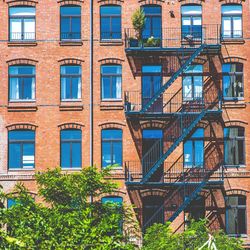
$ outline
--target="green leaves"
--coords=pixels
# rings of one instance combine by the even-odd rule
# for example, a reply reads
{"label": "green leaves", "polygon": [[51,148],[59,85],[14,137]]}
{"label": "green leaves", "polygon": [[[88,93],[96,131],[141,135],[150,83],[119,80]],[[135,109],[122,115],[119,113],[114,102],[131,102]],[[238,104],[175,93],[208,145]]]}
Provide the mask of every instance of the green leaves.
{"label": "green leaves", "polygon": [[[117,186],[108,179],[110,172],[110,168],[99,172],[96,168],[89,167],[78,173],[68,174],[62,173],[60,169],[49,170],[45,172],[36,175],[39,195],[43,198],[47,205],[36,203],[28,191],[22,184],[18,184],[15,189],[15,195],[6,195],[1,191],[1,199],[13,198],[17,201],[16,205],[8,209],[4,208],[0,208],[0,224],[6,228],[6,231],[0,231],[0,249],[23,249],[27,250],[32,249],[52,249],[56,250],[69,249],[100,250],[105,249],[120,250],[135,249],[132,245],[127,243],[126,235],[122,233],[119,224],[121,220],[127,217],[127,212],[123,209],[114,204],[101,204],[99,198],[104,194],[109,194],[116,191]],[[95,201],[90,205],[89,200],[90,194]]]}
{"label": "green leaves", "polygon": [[[144,243],[143,250],[152,250],[150,249],[159,250],[177,250],[181,249],[190,250],[196,250],[204,244],[208,239],[208,233],[212,233],[215,240],[216,245],[218,249],[237,250],[243,250],[242,246],[242,242],[240,239],[228,237],[223,231],[218,231],[210,232],[206,225],[206,220],[201,220],[197,222],[192,221],[185,231],[181,233],[177,233],[173,234],[169,224],[161,225],[163,224],[154,224],[152,227],[148,228],[144,237]],[[210,250],[207,248],[203,248],[203,250]]]}

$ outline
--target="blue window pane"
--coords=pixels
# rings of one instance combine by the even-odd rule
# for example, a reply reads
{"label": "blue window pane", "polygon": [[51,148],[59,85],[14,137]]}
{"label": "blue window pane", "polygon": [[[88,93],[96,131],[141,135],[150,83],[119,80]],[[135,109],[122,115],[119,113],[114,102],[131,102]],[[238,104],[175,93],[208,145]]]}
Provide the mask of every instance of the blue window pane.
{"label": "blue window pane", "polygon": [[25,75],[35,74],[35,67],[33,66],[10,66],[9,69],[9,74],[14,75],[24,74]]}
{"label": "blue window pane", "polygon": [[72,146],[72,165],[73,169],[75,167],[81,167],[81,144],[79,143],[73,143]]}
{"label": "blue window pane", "polygon": [[222,14],[241,14],[242,12],[242,6],[240,5],[222,5],[222,10],[221,8]]}
{"label": "blue window pane", "polygon": [[116,165],[122,166],[122,143],[120,142],[113,142],[113,160],[112,164],[118,164]]}
{"label": "blue window pane", "polygon": [[18,202],[16,200],[8,198],[7,201],[7,208],[11,208],[11,207],[16,205]]}
{"label": "blue window pane", "polygon": [[70,152],[70,143],[62,143],[61,148],[61,167],[64,168],[69,168],[71,167],[70,158],[71,153]]}
{"label": "blue window pane", "polygon": [[123,198],[122,197],[114,196],[109,196],[107,197],[103,197],[102,199],[102,203],[105,203],[110,202],[115,203],[121,205],[122,205],[123,201]]}
{"label": "blue window pane", "polygon": [[204,129],[203,128],[200,128],[196,129],[196,131],[192,134],[192,138],[203,138],[204,136]]}
{"label": "blue window pane", "polygon": [[61,138],[62,140],[67,139],[76,139],[81,140],[81,130],[62,130],[61,133]]}
{"label": "blue window pane", "polygon": [[122,66],[120,65],[102,65],[101,68],[101,73],[104,74],[121,74],[122,72]]}
{"label": "blue window pane", "polygon": [[67,33],[71,31],[70,18],[61,18],[61,32],[63,33],[62,36],[66,36],[66,32]]}
{"label": "blue window pane", "polygon": [[34,140],[35,138],[35,132],[33,131],[21,130],[18,130],[14,131],[10,131],[9,134],[9,140],[23,140],[21,141],[30,140]]}
{"label": "blue window pane", "polygon": [[105,98],[111,98],[110,87],[110,77],[107,77],[103,76],[102,79],[102,96],[103,100]]}
{"label": "blue window pane", "polygon": [[64,6],[60,7],[61,16],[62,15],[81,15],[81,7],[75,6]]}
{"label": "blue window pane", "polygon": [[159,6],[142,6],[142,8],[143,10],[146,15],[151,14],[161,14],[161,7]]}
{"label": "blue window pane", "polygon": [[142,72],[145,73],[161,73],[162,71],[162,66],[158,65],[143,65],[142,68]]}
{"label": "blue window pane", "polygon": [[119,6],[101,6],[100,11],[101,15],[121,15],[121,7]]}
{"label": "blue window pane", "polygon": [[143,134],[142,135],[144,139],[148,139],[152,138],[153,139],[158,138],[160,138],[158,139],[163,138],[163,131],[161,130],[143,130]]}
{"label": "blue window pane", "polygon": [[21,145],[19,144],[9,144],[9,164],[8,162],[9,168],[20,168],[22,167],[21,158]]}
{"label": "blue window pane", "polygon": [[187,15],[202,14],[202,7],[199,5],[184,5],[186,6],[182,6],[181,9],[181,13]]}
{"label": "blue window pane", "polygon": [[118,130],[104,129],[106,130],[102,130],[102,138],[105,139],[122,139],[122,130],[116,129]]}
{"label": "blue window pane", "polygon": [[102,167],[106,167],[112,165],[112,158],[111,154],[112,146],[110,142],[102,142]]}
{"label": "blue window pane", "polygon": [[195,156],[194,154],[195,160],[194,160],[195,162],[195,166],[198,167],[203,167],[204,157],[204,146],[203,141],[195,141],[194,144],[195,142],[194,146],[195,148],[194,152],[195,150]]}
{"label": "blue window pane", "polygon": [[12,16],[23,16],[21,17],[28,16],[34,16],[35,14],[35,10],[37,10],[33,7],[10,7],[9,10],[9,14]]}
{"label": "blue window pane", "polygon": [[32,86],[33,82],[33,78],[27,78],[23,79],[24,81],[24,87],[22,99],[32,99],[32,90],[33,92]]}
{"label": "blue window pane", "polygon": [[188,167],[192,167],[193,165],[193,151],[192,142],[190,141],[188,141],[184,143],[184,166]]}
{"label": "blue window pane", "polygon": [[63,65],[65,66],[61,66],[61,74],[73,74],[80,75],[81,73],[81,66],[71,65]]}

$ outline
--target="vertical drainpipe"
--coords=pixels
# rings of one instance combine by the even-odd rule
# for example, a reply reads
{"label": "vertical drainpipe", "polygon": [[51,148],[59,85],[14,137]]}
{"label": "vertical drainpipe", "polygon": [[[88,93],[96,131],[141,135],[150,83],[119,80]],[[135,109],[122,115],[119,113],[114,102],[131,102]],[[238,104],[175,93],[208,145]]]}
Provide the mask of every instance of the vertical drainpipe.
{"label": "vertical drainpipe", "polygon": [[[90,133],[90,166],[93,166],[93,0],[90,0],[90,35],[89,39],[90,49],[90,56],[89,61],[90,59],[90,65],[89,70],[90,68],[89,83],[89,99],[90,103],[89,104],[89,115]],[[93,197],[91,194],[90,199],[90,203],[93,203]]]}

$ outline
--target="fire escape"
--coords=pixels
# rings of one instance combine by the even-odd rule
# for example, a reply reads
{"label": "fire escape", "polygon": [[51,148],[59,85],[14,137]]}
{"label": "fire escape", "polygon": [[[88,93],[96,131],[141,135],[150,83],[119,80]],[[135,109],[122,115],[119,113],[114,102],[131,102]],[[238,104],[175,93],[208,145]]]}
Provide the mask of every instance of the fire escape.
{"label": "fire escape", "polygon": [[[141,154],[139,162],[129,161],[125,162],[125,178],[128,191],[132,193],[133,199],[140,199],[141,191],[155,188],[164,190],[165,193],[163,202],[159,204],[149,216],[143,218],[142,212],[138,215],[143,231],[148,227],[155,223],[173,222],[199,195],[203,189],[210,188],[220,188],[223,184],[223,173],[222,156],[218,156],[219,161],[214,157],[210,157],[209,164],[205,163],[201,165],[188,166],[183,162],[172,160],[171,155],[180,144],[185,142],[196,130],[198,124],[205,121],[220,119],[222,114],[221,107],[221,92],[219,87],[209,93],[205,93],[204,86],[201,93],[193,98],[184,98],[183,91],[183,86],[180,90],[174,87],[175,83],[179,77],[183,77],[192,65],[203,60],[207,56],[219,55],[221,50],[220,39],[220,25],[204,25],[199,35],[191,34],[184,37],[180,29],[172,28],[163,30],[161,37],[155,44],[149,45],[143,41],[139,42],[131,39],[134,35],[133,29],[126,29],[125,34],[126,54],[134,76],[143,76],[141,66],[146,60],[161,62],[164,70],[164,60],[168,60],[168,67],[172,69],[167,73],[168,79],[147,96],[144,90],[140,90],[126,91],[124,95],[125,101],[125,112],[126,118],[129,124],[139,124],[146,121],[160,121],[165,125],[164,134],[162,138],[155,139],[145,153]],[[135,144],[143,145],[142,138],[135,138]],[[174,93],[169,93],[169,89],[174,89]],[[205,147],[210,147],[209,142]]]}

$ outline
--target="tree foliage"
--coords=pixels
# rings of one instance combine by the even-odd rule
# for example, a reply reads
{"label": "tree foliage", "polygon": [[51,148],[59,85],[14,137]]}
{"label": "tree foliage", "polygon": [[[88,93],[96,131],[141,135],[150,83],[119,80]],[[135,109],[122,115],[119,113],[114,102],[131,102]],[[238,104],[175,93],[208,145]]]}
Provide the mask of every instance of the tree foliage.
{"label": "tree foliage", "polygon": [[[57,250],[66,249],[102,250],[111,249],[118,249],[131,250],[135,247],[128,242],[129,232],[122,233],[120,226],[121,220],[132,219],[129,208],[123,209],[117,205],[109,203],[105,204],[101,204],[99,200],[102,195],[107,195],[117,190],[117,186],[106,177],[109,175],[109,168],[100,172],[95,168],[90,167],[83,170],[79,173],[65,174],[58,169],[52,170],[36,175],[36,179],[38,186],[38,192],[44,203],[37,203],[22,184],[18,184],[15,189],[15,195],[6,195],[1,193],[2,199],[11,198],[15,198],[16,204],[9,209],[3,208],[0,209],[0,225],[7,230],[0,231],[0,249],[13,250],[18,249],[23,249],[27,250],[32,249],[53,249]],[[91,195],[93,198],[93,202],[89,203]]]}
{"label": "tree foliage", "polygon": [[142,31],[145,25],[146,19],[145,14],[143,10],[139,8],[140,9],[138,9],[133,13],[132,18],[132,24],[134,28],[137,33],[137,38],[140,39],[141,39]]}
{"label": "tree foliage", "polygon": [[[188,250],[198,250],[208,239],[208,234],[211,233],[213,236],[218,250],[242,250],[242,242],[240,239],[228,237],[222,230],[210,232],[206,225],[206,220],[201,220],[197,222],[193,221],[183,233],[177,233],[173,234],[169,223],[164,225],[160,224],[154,224],[152,227],[148,228],[144,237],[144,243],[143,250],[179,250],[183,249]],[[208,248],[204,247],[203,250],[209,250]]]}

